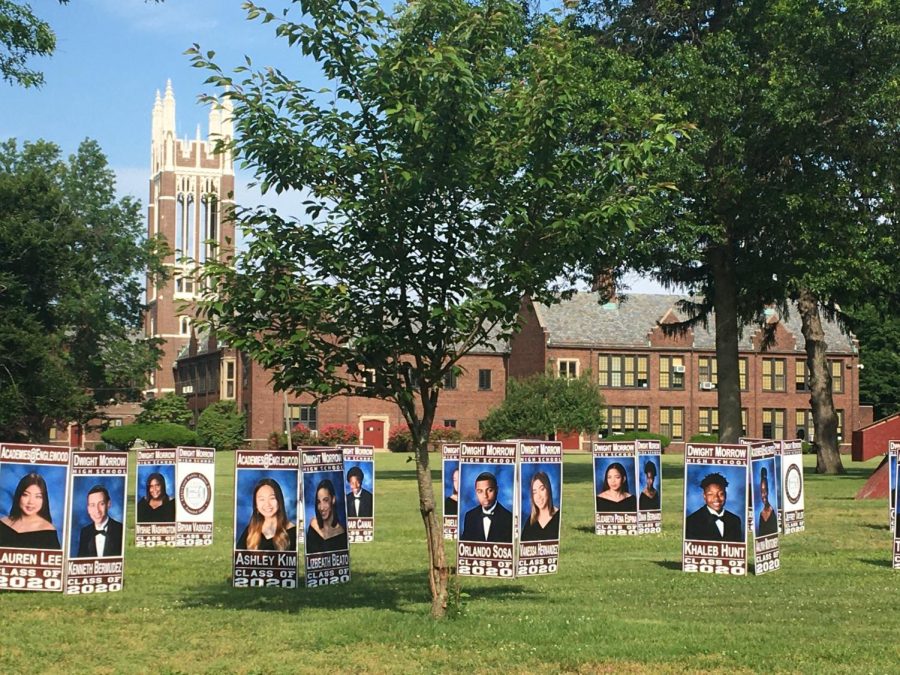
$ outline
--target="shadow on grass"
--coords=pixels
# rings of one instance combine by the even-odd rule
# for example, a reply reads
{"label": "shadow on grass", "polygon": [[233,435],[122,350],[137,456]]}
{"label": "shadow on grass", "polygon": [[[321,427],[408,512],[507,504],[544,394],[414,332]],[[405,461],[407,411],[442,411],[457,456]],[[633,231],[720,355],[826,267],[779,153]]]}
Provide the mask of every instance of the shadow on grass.
{"label": "shadow on grass", "polygon": [[675,560],[663,560],[661,561],[654,561],[654,565],[655,564],[668,570],[682,572],[682,564],[681,560],[673,561]]}
{"label": "shadow on grass", "polygon": [[[422,609],[416,605],[430,606],[431,599],[425,573],[378,573],[352,572],[350,583],[316,588],[302,587],[303,575],[299,575],[300,588],[294,589],[258,588],[232,588],[230,578],[220,583],[197,586],[179,603],[182,609],[192,609],[208,607],[292,614],[311,609],[342,609],[365,608],[405,613],[419,613]],[[520,599],[531,602],[537,594],[518,584],[499,583],[495,585],[465,588],[464,595],[468,600],[485,599],[492,601]],[[457,586],[465,581],[450,577],[450,595],[455,595]]]}
{"label": "shadow on grass", "polygon": [[885,568],[889,569],[893,567],[892,561],[889,559],[866,559],[858,559],[858,561],[864,564]]}
{"label": "shadow on grass", "polygon": [[889,531],[890,529],[887,524],[872,524],[871,523],[863,525],[863,527],[874,530],[879,531]]}
{"label": "shadow on grass", "polygon": [[588,534],[595,534],[595,526],[579,525],[575,527],[577,531]]}

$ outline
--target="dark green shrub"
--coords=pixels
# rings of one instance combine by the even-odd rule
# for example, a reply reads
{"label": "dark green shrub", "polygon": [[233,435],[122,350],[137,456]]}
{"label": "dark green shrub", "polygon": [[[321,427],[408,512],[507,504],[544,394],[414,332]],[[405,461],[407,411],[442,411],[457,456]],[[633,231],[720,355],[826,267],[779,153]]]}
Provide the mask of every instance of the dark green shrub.
{"label": "dark green shrub", "polygon": [[407,425],[400,425],[392,430],[389,436],[388,443],[388,449],[392,452],[412,452],[413,449],[411,433]]}
{"label": "dark green shrub", "polygon": [[689,442],[694,443],[718,443],[719,439],[717,434],[694,434],[689,440]]}
{"label": "dark green shrub", "polygon": [[149,423],[147,424],[134,424],[111,428],[102,433],[101,437],[104,442],[120,450],[130,450],[139,439],[151,447],[197,446],[197,433],[181,425],[170,423]]}
{"label": "dark green shrub", "polygon": [[160,397],[148,400],[142,404],[143,409],[136,419],[136,423],[141,424],[167,422],[186,426],[193,422],[193,414],[189,408],[185,398],[174,393],[168,393]]}
{"label": "dark green shrub", "polygon": [[205,409],[199,417],[196,430],[199,443],[204,446],[214,448],[218,451],[230,451],[242,446],[244,441],[245,417],[237,408],[233,401],[218,401]]}

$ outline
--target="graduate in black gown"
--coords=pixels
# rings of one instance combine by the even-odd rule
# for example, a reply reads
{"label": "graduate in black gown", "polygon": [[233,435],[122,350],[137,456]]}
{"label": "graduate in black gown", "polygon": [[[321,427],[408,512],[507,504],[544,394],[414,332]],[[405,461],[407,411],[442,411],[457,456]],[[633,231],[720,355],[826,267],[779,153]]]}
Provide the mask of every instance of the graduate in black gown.
{"label": "graduate in black gown", "polygon": [[640,510],[660,510],[660,492],[655,486],[655,481],[657,473],[655,462],[647,460],[644,465],[645,483],[645,487],[641,492],[639,496],[639,506]]}
{"label": "graduate in black gown", "polygon": [[167,493],[165,477],[161,473],[153,472],[148,476],[145,487],[145,496],[138,502],[136,522],[162,522],[171,523],[175,522],[175,502]]}
{"label": "graduate in black gown", "polygon": [[287,517],[282,488],[278,482],[271,478],[263,478],[254,486],[251,519],[236,542],[236,550],[282,551],[296,551],[297,544],[296,537],[297,528]]}
{"label": "graduate in black gown", "polygon": [[52,522],[49,497],[46,482],[40,474],[32,471],[21,478],[14,493],[8,516],[0,518],[0,547],[57,550],[61,549],[58,533]]}
{"label": "graduate in black gown", "polygon": [[560,509],[554,505],[552,485],[548,475],[542,471],[537,471],[531,479],[531,514],[525,521],[520,537],[520,541],[543,541],[559,539],[560,517]]}
{"label": "graduate in black gown", "polygon": [[758,537],[776,534],[778,530],[778,522],[777,512],[769,502],[768,472],[766,468],[762,466],[760,474],[759,490],[762,504],[762,508],[757,515],[756,520],[756,536]]}
{"label": "graduate in black gown", "polygon": [[307,554],[348,549],[348,542],[346,529],[339,519],[336,504],[336,493],[332,480],[324,479],[317,485],[315,501],[315,517],[307,528],[305,542]]}
{"label": "graduate in black gown", "polygon": [[613,462],[607,467],[602,487],[596,498],[596,512],[635,512],[637,508],[637,499],[629,490],[627,473],[624,466],[618,462]]}

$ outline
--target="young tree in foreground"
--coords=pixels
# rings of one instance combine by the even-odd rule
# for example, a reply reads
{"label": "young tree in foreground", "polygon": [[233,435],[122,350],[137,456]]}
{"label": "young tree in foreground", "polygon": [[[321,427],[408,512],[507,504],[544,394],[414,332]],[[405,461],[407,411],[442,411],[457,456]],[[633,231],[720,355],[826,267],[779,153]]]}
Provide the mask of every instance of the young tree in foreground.
{"label": "young tree in foreground", "polygon": [[154,243],[142,239],[143,221],[139,203],[129,198],[116,200],[114,176],[96,142],[85,140],[67,161],[61,159],[58,146],[45,142],[27,143],[20,149],[12,139],[0,145],[0,367],[0,437],[46,440],[51,425],[71,421],[86,422],[94,416],[97,405],[113,400],[135,400],[149,371],[159,360],[155,342],[136,338],[140,325],[143,290],[138,275],[159,260]]}
{"label": "young tree in foreground", "polygon": [[[656,151],[675,141],[658,119],[636,121],[580,113],[599,109],[598,98],[611,95],[578,60],[584,49],[565,26],[543,19],[528,36],[520,3],[506,1],[428,0],[404,6],[396,16],[386,16],[376,2],[313,0],[302,5],[307,14],[295,22],[252,7],[249,15],[278,23],[277,33],[317,62],[334,88],[330,95],[314,92],[273,68],[235,79],[210,62],[214,55],[194,52],[195,65],[215,70],[209,81],[226,89],[234,107],[235,154],[256,170],[263,189],[302,191],[307,218],[289,221],[270,209],[239,214],[250,244],[233,265],[212,263],[206,269],[215,293],[205,300],[205,311],[221,337],[271,370],[276,387],[326,397],[343,394],[377,397],[397,403],[410,430],[428,553],[433,616],[446,613],[449,573],[429,468],[428,439],[444,378],[471,348],[493,344],[513,332],[522,295],[553,303],[554,279],[574,276],[571,263],[584,246],[598,247],[633,222],[649,190],[640,172]],[[575,122],[595,125],[590,146],[573,143]]]}
{"label": "young tree in foreground", "polygon": [[597,433],[603,422],[603,398],[599,387],[589,371],[575,379],[566,379],[547,374],[538,374],[522,379],[510,379],[507,385],[506,397],[501,405],[490,412],[482,423],[483,438],[490,440],[501,440],[505,438],[547,437],[560,431]]}

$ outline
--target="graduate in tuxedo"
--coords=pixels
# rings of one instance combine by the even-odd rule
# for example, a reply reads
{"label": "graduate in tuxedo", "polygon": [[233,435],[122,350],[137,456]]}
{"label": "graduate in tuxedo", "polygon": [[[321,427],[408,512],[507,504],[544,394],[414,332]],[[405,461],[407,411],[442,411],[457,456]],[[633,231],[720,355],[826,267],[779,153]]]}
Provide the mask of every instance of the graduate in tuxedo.
{"label": "graduate in tuxedo", "polygon": [[746,538],[740,517],[724,509],[727,497],[726,490],[729,482],[722,474],[715,472],[707,475],[700,483],[705,503],[702,507],[687,517],[685,523],[685,539],[691,540],[714,541],[745,542]]}
{"label": "graduate in tuxedo", "polygon": [[364,518],[369,518],[373,517],[373,498],[372,493],[362,487],[364,476],[362,469],[358,466],[354,466],[347,472],[346,479],[351,491],[346,494],[346,499],[347,517],[353,518],[357,517]]}
{"label": "graduate in tuxedo", "polygon": [[475,490],[479,505],[465,513],[464,524],[460,540],[464,541],[512,543],[512,513],[496,500],[498,495],[496,476],[492,473],[488,472],[481,472],[475,480]]}
{"label": "graduate in tuxedo", "polygon": [[108,491],[103,485],[96,485],[90,489],[87,498],[87,511],[92,522],[81,530],[77,557],[113,557],[122,555],[123,529],[122,523],[109,517],[110,496]]}

